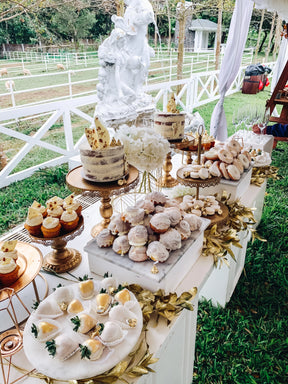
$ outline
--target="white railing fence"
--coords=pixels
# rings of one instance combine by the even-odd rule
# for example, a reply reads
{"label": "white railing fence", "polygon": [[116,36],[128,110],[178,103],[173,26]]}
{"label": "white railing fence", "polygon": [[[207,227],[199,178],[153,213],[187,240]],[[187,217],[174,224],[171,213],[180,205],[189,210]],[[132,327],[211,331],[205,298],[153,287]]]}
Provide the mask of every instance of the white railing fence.
{"label": "white railing fence", "polygon": [[[71,121],[71,116],[76,115],[81,118],[90,125],[92,121],[92,117],[79,108],[90,105],[94,108],[96,101],[96,94],[93,95],[81,97],[69,100],[60,101],[56,101],[48,103],[12,109],[0,110],[0,140],[2,135],[14,138],[23,141],[25,144],[16,155],[8,163],[0,173],[0,188],[4,187],[17,180],[24,179],[40,168],[58,165],[66,162],[72,157],[78,154],[78,148],[84,136],[74,144],[73,131],[73,127]],[[219,71],[204,72],[192,74],[190,78],[176,81],[176,80],[164,83],[152,84],[146,86],[145,91],[153,95],[158,108],[165,109],[169,95],[178,85],[182,85],[181,91],[177,97],[177,101],[185,112],[190,113],[197,107],[215,100],[219,99],[219,85],[218,81]],[[55,152],[55,157],[48,161],[33,166],[15,173],[15,169],[23,159],[31,150],[37,146]],[[61,117],[63,120],[63,129],[65,136],[65,148],[49,143],[43,140],[44,136],[49,130]],[[19,132],[10,127],[17,122],[31,118],[36,119],[38,115],[47,120],[45,121],[33,136]],[[237,76],[227,93],[227,95],[237,92],[241,89],[242,84],[246,67],[241,67]],[[275,63],[269,63],[268,67],[273,68]]]}

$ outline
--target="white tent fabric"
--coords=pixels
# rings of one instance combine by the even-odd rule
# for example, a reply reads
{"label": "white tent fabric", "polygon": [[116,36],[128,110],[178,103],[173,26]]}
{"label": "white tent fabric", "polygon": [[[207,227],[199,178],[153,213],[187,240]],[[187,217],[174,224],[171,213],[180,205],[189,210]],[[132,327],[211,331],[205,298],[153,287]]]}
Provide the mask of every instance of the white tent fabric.
{"label": "white tent fabric", "polygon": [[211,117],[210,128],[210,133],[217,139],[223,141],[227,139],[227,124],[223,104],[225,95],[232,83],[238,73],[242,58],[243,50],[244,50],[250,23],[253,7],[253,2],[250,0],[236,0],[235,7],[231,21],[225,52],[222,63],[219,76],[219,85],[220,99],[215,107]]}
{"label": "white tent fabric", "polygon": [[272,12],[276,11],[279,17],[287,22],[288,20],[288,0],[254,0],[256,8],[265,9]]}
{"label": "white tent fabric", "polygon": [[275,66],[273,70],[273,76],[271,84],[271,91],[273,92],[274,89],[279,79],[280,75],[281,75],[286,64],[288,59],[288,41],[283,35],[280,47],[279,52]]}

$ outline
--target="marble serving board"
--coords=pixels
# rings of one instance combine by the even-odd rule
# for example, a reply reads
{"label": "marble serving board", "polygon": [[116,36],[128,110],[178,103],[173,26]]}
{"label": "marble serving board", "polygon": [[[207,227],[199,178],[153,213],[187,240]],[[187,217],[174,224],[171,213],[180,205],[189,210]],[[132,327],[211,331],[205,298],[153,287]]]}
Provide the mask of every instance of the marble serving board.
{"label": "marble serving board", "polygon": [[210,224],[210,219],[201,218],[202,224],[199,230],[194,232],[188,240],[182,241],[182,245],[181,249],[171,252],[169,258],[163,263],[157,263],[156,265],[159,271],[156,275],[152,273],[153,261],[149,260],[142,262],[135,262],[129,259],[127,255],[122,256],[117,254],[110,248],[98,248],[95,238],[88,242],[84,249],[88,254],[88,258],[91,271],[102,277],[106,272],[116,276],[119,280],[124,281],[130,284],[135,283],[139,284],[144,288],[154,291],[158,289],[164,289],[167,293],[175,290],[179,284],[190,270],[201,254],[203,244],[204,232]]}
{"label": "marble serving board", "polygon": [[[103,354],[99,359],[94,361],[85,359],[81,359],[80,351],[78,351],[71,357],[64,361],[51,357],[45,347],[45,342],[38,341],[31,332],[32,323],[37,324],[40,320],[44,320],[52,322],[55,321],[60,324],[60,332],[50,339],[52,339],[60,334],[64,334],[71,337],[79,343],[83,342],[89,338],[88,334],[83,334],[73,331],[73,324],[71,325],[70,317],[77,316],[65,313],[53,319],[37,315],[37,310],[32,313],[26,323],[23,335],[23,346],[26,357],[37,371],[51,378],[62,381],[86,379],[99,375],[112,368],[126,357],[132,350],[138,341],[142,330],[143,322],[142,312],[139,304],[134,294],[130,290],[131,301],[135,303],[131,310],[135,315],[137,323],[135,328],[123,329],[124,335],[123,341],[118,345],[111,347],[105,347]],[[90,300],[81,299],[84,307],[84,311],[88,314],[90,306]],[[109,314],[105,315],[98,315],[97,321],[104,323],[109,320]],[[75,298],[80,299],[80,297],[77,293],[77,284],[72,284],[71,288],[75,294]],[[55,298],[55,291],[44,300],[51,303]]]}
{"label": "marble serving board", "polygon": [[228,180],[221,178],[220,182],[218,185],[210,187],[205,188],[201,188],[200,193],[202,195],[213,195],[217,193],[221,193],[224,189],[228,194],[231,194],[230,200],[236,200],[237,198],[241,198],[245,193],[249,187],[251,179],[252,171],[252,164],[248,169],[243,172],[239,180],[238,181]]}

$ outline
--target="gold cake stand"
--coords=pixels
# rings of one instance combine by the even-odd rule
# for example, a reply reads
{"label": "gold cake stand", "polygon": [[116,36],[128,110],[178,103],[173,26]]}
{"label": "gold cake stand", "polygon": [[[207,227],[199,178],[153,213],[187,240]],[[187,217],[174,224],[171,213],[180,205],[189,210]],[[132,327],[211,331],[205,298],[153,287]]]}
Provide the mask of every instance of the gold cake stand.
{"label": "gold cake stand", "polygon": [[127,192],[134,188],[137,184],[139,180],[139,171],[133,166],[129,165],[129,174],[126,181],[123,185],[118,185],[117,181],[108,183],[97,183],[89,181],[83,178],[83,166],[79,166],[75,168],[68,173],[66,177],[66,182],[69,188],[77,193],[90,192],[99,196],[101,200],[101,204],[99,210],[102,218],[103,218],[102,222],[94,226],[91,231],[91,236],[96,237],[98,233],[109,225],[111,217],[113,213],[113,208],[111,202],[111,196],[119,195]]}
{"label": "gold cake stand", "polygon": [[71,248],[67,248],[67,242],[73,239],[77,236],[83,231],[84,227],[84,221],[82,216],[80,216],[77,228],[72,231],[68,233],[64,233],[57,237],[53,238],[36,237],[29,234],[33,242],[41,244],[52,247],[53,251],[49,253],[44,257],[43,268],[47,270],[52,270],[57,273],[63,273],[71,270],[77,267],[81,262],[82,258],[81,254],[78,250]]}

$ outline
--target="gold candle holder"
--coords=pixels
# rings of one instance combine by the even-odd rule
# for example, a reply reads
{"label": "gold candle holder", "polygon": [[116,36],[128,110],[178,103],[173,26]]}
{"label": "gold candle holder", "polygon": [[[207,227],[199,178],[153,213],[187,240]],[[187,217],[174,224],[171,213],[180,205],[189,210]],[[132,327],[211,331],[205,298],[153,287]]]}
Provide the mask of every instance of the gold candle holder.
{"label": "gold candle holder", "polygon": [[164,174],[157,180],[157,186],[164,188],[171,188],[178,184],[178,181],[170,175],[170,173],[173,167],[171,159],[172,159],[171,152],[169,152],[166,156],[166,158],[164,162],[163,167],[162,169]]}

